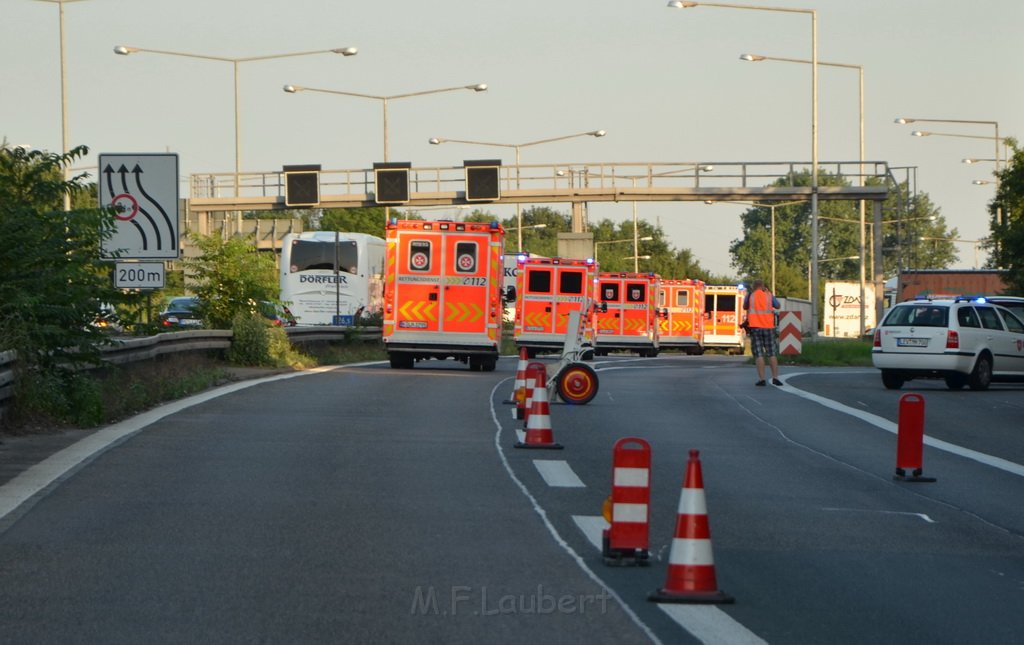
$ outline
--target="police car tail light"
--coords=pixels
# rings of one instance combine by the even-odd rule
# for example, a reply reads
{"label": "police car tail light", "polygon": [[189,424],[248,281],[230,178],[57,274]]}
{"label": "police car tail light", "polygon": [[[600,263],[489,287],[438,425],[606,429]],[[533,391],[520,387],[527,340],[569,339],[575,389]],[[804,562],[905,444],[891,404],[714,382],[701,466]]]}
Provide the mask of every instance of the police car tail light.
{"label": "police car tail light", "polygon": [[881,348],[881,343],[880,330],[876,328],[873,335],[873,347]]}
{"label": "police car tail light", "polygon": [[959,333],[953,330],[947,330],[946,349],[958,349],[960,345],[959,344]]}

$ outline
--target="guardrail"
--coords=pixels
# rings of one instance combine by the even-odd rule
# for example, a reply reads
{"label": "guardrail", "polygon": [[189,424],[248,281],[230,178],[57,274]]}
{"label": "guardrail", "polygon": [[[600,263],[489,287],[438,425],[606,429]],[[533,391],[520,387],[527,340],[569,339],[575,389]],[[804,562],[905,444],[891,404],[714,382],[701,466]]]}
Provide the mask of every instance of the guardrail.
{"label": "guardrail", "polygon": [[[100,348],[102,363],[116,365],[151,359],[160,355],[215,350],[227,350],[231,345],[233,334],[232,330],[184,330],[186,331],[167,332],[148,337],[114,338],[113,343]],[[290,327],[285,330],[291,342],[297,345],[313,342],[332,342],[343,341],[372,342],[380,340],[382,329],[378,327],[363,327],[311,326],[307,327]],[[12,351],[2,351],[0,355],[0,420],[4,415],[7,407],[14,394],[17,355]]]}

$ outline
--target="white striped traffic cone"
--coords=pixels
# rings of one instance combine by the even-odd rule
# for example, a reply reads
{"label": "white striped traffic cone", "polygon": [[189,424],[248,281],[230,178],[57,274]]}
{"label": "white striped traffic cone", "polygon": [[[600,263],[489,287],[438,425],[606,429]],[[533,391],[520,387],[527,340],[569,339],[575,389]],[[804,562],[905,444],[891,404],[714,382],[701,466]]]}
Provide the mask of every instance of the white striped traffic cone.
{"label": "white striped traffic cone", "polygon": [[698,450],[691,450],[680,500],[674,539],[670,548],[668,575],[665,587],[651,593],[647,599],[656,602],[689,603],[732,603],[735,599],[718,589],[715,572],[699,454]]}
{"label": "white striped traffic cone", "polygon": [[542,364],[537,364],[535,368],[531,366],[530,372],[534,373],[534,381],[532,389],[530,412],[528,414],[524,441],[515,443],[514,448],[557,449],[563,449],[562,445],[554,442],[550,419],[550,414],[546,383],[546,370]]}

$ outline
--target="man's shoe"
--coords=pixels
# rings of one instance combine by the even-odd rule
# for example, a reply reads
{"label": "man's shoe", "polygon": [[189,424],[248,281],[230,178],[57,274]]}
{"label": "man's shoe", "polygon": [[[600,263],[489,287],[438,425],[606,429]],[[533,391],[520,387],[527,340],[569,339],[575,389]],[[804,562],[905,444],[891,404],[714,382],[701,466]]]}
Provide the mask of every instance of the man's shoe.
{"label": "man's shoe", "polygon": [[755,383],[756,386],[766,386],[766,381],[764,380],[760,380]]}
{"label": "man's shoe", "polygon": [[772,381],[773,385],[778,386],[780,386],[784,385],[782,381],[776,378],[773,378]]}

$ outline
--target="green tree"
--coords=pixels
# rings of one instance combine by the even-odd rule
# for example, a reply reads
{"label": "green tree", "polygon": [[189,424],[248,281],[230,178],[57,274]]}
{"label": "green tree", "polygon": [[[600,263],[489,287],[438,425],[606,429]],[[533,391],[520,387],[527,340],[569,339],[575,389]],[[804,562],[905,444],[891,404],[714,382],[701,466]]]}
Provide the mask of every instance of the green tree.
{"label": "green tree", "polygon": [[[361,233],[372,235],[383,238],[385,230],[385,207],[370,207],[368,208],[325,209],[320,220],[319,230]],[[410,217],[406,214],[399,214],[395,209],[391,209],[392,216],[402,219],[421,219],[417,217]]]}
{"label": "green tree", "polygon": [[86,191],[84,174],[65,181],[64,169],[88,153],[88,148],[80,146],[65,154],[55,154],[0,145],[0,268],[0,348],[17,350],[22,367],[61,371],[64,366],[97,360],[99,347],[107,338],[92,325],[101,303],[125,303],[135,297],[112,288],[111,264],[100,259],[101,242],[113,233],[113,213],[95,206],[64,212],[62,206],[63,194],[71,194],[73,204],[82,205],[80,195]]}
{"label": "green tree", "polygon": [[[900,268],[945,268],[957,260],[955,245],[949,240],[958,234],[956,229],[947,230],[944,218],[925,193],[910,194],[905,183],[893,189],[883,206],[883,242],[881,252],[884,275],[892,275]],[[808,268],[811,257],[811,211],[809,202],[775,206],[775,257],[776,291],[779,296],[806,298],[808,293]],[[841,259],[860,255],[859,207],[856,201],[821,200],[819,204],[819,273],[821,290],[826,280],[859,280],[860,266],[858,259]],[[771,275],[772,253],[771,207],[759,204],[741,214],[743,237],[733,241],[729,248],[733,264],[745,280],[758,277],[768,280]],[[819,186],[849,186],[849,181],[844,177],[822,172],[819,176]],[[871,225],[866,230],[867,278],[871,279]],[[794,185],[810,185],[809,171],[791,177]],[[866,204],[866,223],[873,223],[872,206]],[[774,185],[789,185],[788,178],[778,180]]]}
{"label": "green tree", "polygon": [[254,313],[259,302],[277,302],[279,291],[276,264],[269,254],[259,253],[250,238],[238,236],[225,240],[218,235],[192,234],[192,241],[199,250],[199,257],[183,261],[189,276],[194,282],[193,292],[200,298],[200,314],[208,328],[230,329],[236,316]]}
{"label": "green tree", "polygon": [[1016,139],[1008,138],[1006,142],[1014,152],[1005,167],[997,173],[998,187],[995,197],[989,205],[990,223],[990,236],[987,247],[990,252],[989,264],[1007,271],[1005,278],[1008,293],[1019,294],[1024,293],[1024,149],[1019,148]]}

